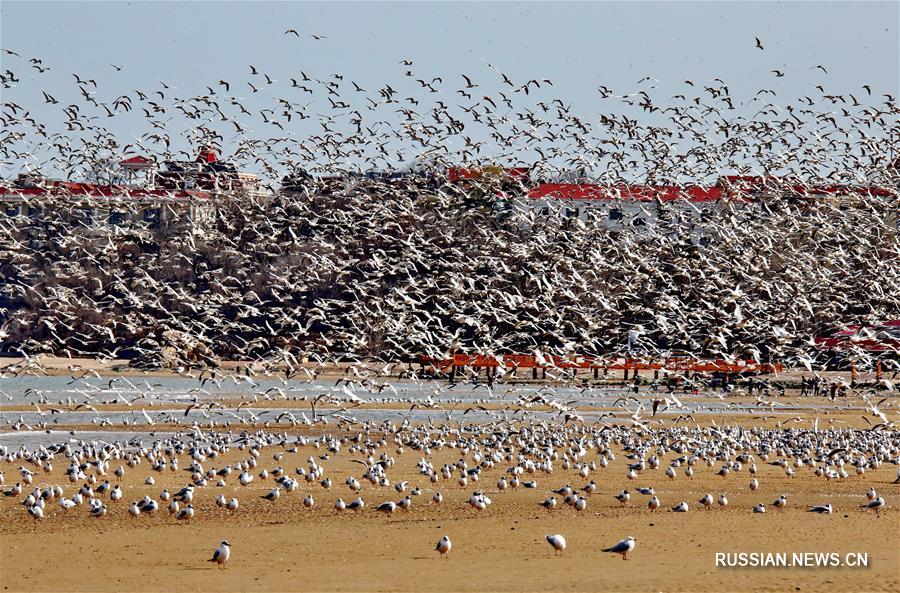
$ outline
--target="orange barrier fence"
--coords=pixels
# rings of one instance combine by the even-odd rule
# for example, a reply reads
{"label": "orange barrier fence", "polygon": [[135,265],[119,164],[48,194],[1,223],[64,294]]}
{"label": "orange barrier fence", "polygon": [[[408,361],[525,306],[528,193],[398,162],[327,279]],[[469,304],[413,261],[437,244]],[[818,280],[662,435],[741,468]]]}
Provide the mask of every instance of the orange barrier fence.
{"label": "orange barrier fence", "polygon": [[783,365],[779,364],[760,363],[750,360],[727,361],[722,359],[704,360],[685,357],[675,357],[656,360],[629,358],[605,358],[589,356],[543,356],[515,354],[494,356],[480,355],[455,354],[450,358],[442,359],[422,356],[419,361],[423,364],[432,366],[440,372],[459,368],[494,369],[502,366],[507,369],[533,369],[540,368],[545,369],[622,370],[664,370],[678,372],[767,373],[783,372]]}

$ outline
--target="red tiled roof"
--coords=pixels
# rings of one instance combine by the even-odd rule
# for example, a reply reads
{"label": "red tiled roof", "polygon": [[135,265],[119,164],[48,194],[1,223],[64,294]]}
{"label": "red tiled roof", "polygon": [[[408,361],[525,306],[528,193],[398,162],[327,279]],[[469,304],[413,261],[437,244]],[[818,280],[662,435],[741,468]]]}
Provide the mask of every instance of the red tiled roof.
{"label": "red tiled roof", "polygon": [[212,193],[205,191],[150,189],[122,186],[112,186],[83,183],[56,181],[51,181],[46,188],[19,188],[0,186],[0,195],[14,195],[24,197],[49,194],[63,196],[108,197],[120,197],[133,199],[150,198],[166,198],[171,199],[195,197],[200,198],[209,198]]}
{"label": "red tiled roof", "polygon": [[532,199],[549,198],[568,200],[619,201],[651,201],[656,200],[665,201],[687,200],[693,202],[710,202],[732,197],[719,187],[708,187],[690,186],[686,187],[668,186],[636,186],[614,185],[578,184],[542,184],[530,190],[526,196]]}
{"label": "red tiled roof", "polygon": [[121,165],[148,165],[153,164],[154,161],[145,157],[139,155],[137,156],[131,157],[123,160],[118,163]]}

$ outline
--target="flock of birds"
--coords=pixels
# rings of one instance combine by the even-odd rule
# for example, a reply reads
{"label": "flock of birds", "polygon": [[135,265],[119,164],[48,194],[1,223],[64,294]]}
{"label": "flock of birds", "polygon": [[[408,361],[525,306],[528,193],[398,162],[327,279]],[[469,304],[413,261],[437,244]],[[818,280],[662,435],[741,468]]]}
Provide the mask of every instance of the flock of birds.
{"label": "flock of birds", "polygon": [[[369,90],[340,74],[313,77],[301,70],[285,84],[254,64],[246,81],[218,79],[192,97],[170,84],[121,92],[103,78],[74,73],[71,89],[49,92],[41,87],[53,66],[7,48],[4,59],[0,167],[11,170],[108,180],[110,162],[136,152],[166,162],[201,144],[229,148],[234,160],[263,174],[270,191],[264,196],[221,196],[203,232],[161,232],[142,221],[138,204],[135,219],[82,232],[76,214],[88,198],[49,194],[33,200],[41,215],[0,218],[0,349],[26,358],[13,374],[40,372],[40,354],[134,360],[174,369],[199,381],[191,407],[209,421],[152,441],[82,442],[0,449],[0,462],[19,468],[2,493],[36,521],[51,521],[60,513],[168,515],[185,525],[213,509],[194,500],[200,491],[239,483],[254,499],[217,494],[214,505],[228,514],[263,503],[275,507],[298,491],[307,510],[342,484],[351,494],[335,498],[333,513],[413,513],[429,487],[431,505],[448,504],[439,488],[474,489],[465,504],[475,513],[488,512],[495,498],[514,488],[538,492],[534,504],[553,513],[645,498],[647,511],[690,512],[692,502],[662,500],[662,489],[644,486],[612,493],[600,476],[622,454],[631,481],[691,479],[695,472],[713,472],[725,482],[748,474],[750,491],[763,496],[764,471],[809,472],[823,487],[900,462],[900,436],[872,390],[858,392],[879,424],[865,431],[836,426],[752,428],[647,421],[641,400],[628,422],[586,424],[574,408],[542,393],[521,405],[550,405],[564,420],[545,421],[475,406],[492,418],[483,422],[357,421],[347,409],[359,403],[357,389],[379,394],[394,387],[380,380],[396,362],[456,352],[562,354],[660,355],[676,349],[704,357],[782,361],[815,374],[828,364],[812,338],[826,329],[854,324],[865,328],[896,316],[900,299],[900,245],[896,220],[898,172],[891,162],[898,108],[890,93],[879,98],[869,85],[849,93],[824,88],[787,103],[765,88],[746,100],[732,95],[725,80],[685,81],[679,93],[659,99],[659,81],[648,77],[624,94],[600,85],[596,96],[609,110],[591,118],[552,93],[553,81],[541,77],[519,82],[489,63],[488,81],[473,74],[434,76],[415,73],[413,61],[404,59],[402,80]],[[684,203],[653,203],[661,216],[649,227],[630,214],[616,233],[597,215],[572,220],[561,208],[546,215],[517,202],[500,216],[493,204],[497,191],[521,196],[538,180],[666,184],[685,188],[733,174],[766,176],[765,197],[692,218]],[[349,367],[340,398],[326,394],[312,399],[311,418],[283,410],[273,422],[244,422],[240,404],[231,416],[255,428],[239,434],[218,419],[205,385],[230,380],[251,392],[262,378],[315,380],[306,362],[361,361],[381,374]],[[534,166],[529,181],[474,180],[463,186],[447,180],[448,166],[489,162]],[[852,347],[845,355],[863,369],[879,362],[888,373],[900,371],[895,357]],[[37,121],[30,108],[7,97],[36,90],[61,121]],[[834,198],[812,196],[816,188],[843,184],[888,190]],[[333,181],[334,172],[398,169],[406,162],[406,175]],[[326,466],[344,450],[355,457],[361,471],[340,477]],[[391,477],[408,450],[424,485]],[[886,500],[871,487],[855,506],[882,515]],[[158,491],[155,482],[163,471],[186,477],[182,489]],[[728,492],[706,494],[695,503],[707,509],[729,507]],[[600,550],[628,559],[637,542],[630,536]],[[322,428],[318,436],[283,433],[280,421]],[[223,539],[209,560],[222,568],[232,557],[232,545]],[[141,493],[115,482],[149,467]],[[123,146],[112,129],[123,121],[134,127],[134,140]],[[212,369],[223,359],[253,362],[241,372]],[[41,392],[32,389],[38,414],[58,414]],[[436,468],[432,454],[449,448],[459,459]],[[547,534],[554,555],[567,550],[565,534]],[[562,474],[577,476],[585,485],[542,484]],[[305,464],[288,471],[285,456],[310,452]],[[141,395],[121,402],[132,408],[154,390],[131,384]],[[448,558],[454,545],[446,534],[433,549]],[[76,405],[99,414],[92,394],[76,385],[87,400]],[[684,407],[675,396],[654,400],[652,407]],[[491,472],[500,473],[491,493],[477,483]],[[836,508],[829,502],[808,507],[810,513],[830,515]],[[266,400],[287,399],[279,386],[257,395]],[[97,372],[72,366],[74,384]],[[788,496],[778,492],[770,507],[785,512]],[[167,421],[140,409],[148,426]],[[775,405],[757,398],[758,408],[771,411]],[[766,513],[760,501],[747,511]],[[431,398],[412,405],[434,408]],[[410,364],[405,378],[419,380]]]}
{"label": "flock of birds", "polygon": [[[734,97],[724,80],[684,81],[683,91],[661,99],[662,83],[648,77],[624,94],[602,86],[596,92],[604,113],[589,117],[553,93],[550,79],[516,80],[489,63],[484,76],[417,76],[412,60],[404,60],[402,80],[370,90],[340,74],[314,77],[301,70],[287,85],[253,64],[247,81],[217,80],[195,96],[166,83],[116,94],[116,71],[92,77],[75,72],[66,96],[44,92],[45,107],[62,121],[42,121],[11,97],[34,93],[56,73],[51,64],[5,49],[0,163],[4,170],[103,179],[109,160],[137,153],[162,161],[193,154],[200,143],[227,148],[236,163],[260,172],[272,193],[264,197],[222,196],[203,232],[158,232],[140,218],[81,233],[74,210],[85,202],[65,195],[34,198],[43,215],[0,219],[0,293],[3,305],[0,348],[12,352],[136,359],[174,367],[212,364],[218,359],[257,360],[294,368],[297,358],[413,360],[422,355],[444,357],[449,352],[623,354],[627,348],[651,357],[676,349],[707,358],[775,360],[816,372],[829,362],[812,341],[823,330],[854,324],[867,328],[896,316],[900,299],[896,213],[898,170],[891,165],[897,109],[894,97],[866,87],[841,93],[827,89],[827,69],[812,67],[824,80],[810,95],[784,102],[766,87],[750,98]],[[583,180],[609,185],[711,183],[727,174],[761,175],[768,179],[764,198],[695,218],[688,203],[645,204],[661,211],[656,224],[640,225],[641,213],[627,215],[619,232],[609,232],[602,215],[571,221],[561,208],[546,215],[523,206],[499,215],[491,206],[496,182],[474,180],[467,188],[447,182],[448,166],[486,163],[534,166],[530,179],[505,191],[518,196],[539,180]],[[835,199],[805,195],[802,190],[844,184],[890,190]],[[325,174],[407,168],[408,176],[336,183]],[[861,370],[877,363],[870,351],[854,346],[846,354]],[[138,139],[123,145],[110,128],[128,124]],[[883,356],[885,369],[897,371],[896,358]],[[187,121],[187,138],[174,137],[183,119]],[[272,108],[253,108],[275,93]],[[274,179],[293,179],[287,192]]]}
{"label": "flock of birds", "polygon": [[[384,515],[414,511],[425,488],[408,480],[393,480],[407,454],[413,453],[416,473],[433,492],[430,505],[447,504],[439,489],[477,487],[464,503],[476,513],[488,512],[494,500],[478,482],[497,472],[496,497],[515,489],[549,490],[553,496],[535,503],[551,513],[562,496],[562,505],[582,514],[590,503],[603,506],[604,474],[621,454],[628,480],[675,480],[680,472],[685,480],[704,470],[726,483],[742,473],[750,476],[749,491],[756,493],[762,490],[766,474],[757,463],[790,477],[802,470],[823,481],[819,492],[827,492],[827,483],[862,477],[886,464],[900,465],[900,436],[896,431],[745,429],[730,427],[647,429],[618,425],[601,428],[531,421],[514,426],[507,421],[473,424],[407,426],[384,420],[338,434],[302,435],[260,430],[253,432],[209,432],[201,438],[192,433],[171,433],[145,445],[143,440],[100,442],[70,441],[33,449],[0,447],[0,462],[18,466],[15,484],[3,490],[4,498],[13,498],[35,521],[54,520],[50,505],[55,502],[64,514],[84,506],[92,517],[102,518],[121,506],[133,518],[165,513],[188,525],[202,507],[209,514],[211,505],[194,506],[202,490],[223,488],[237,480],[237,491],[267,489],[266,494],[252,494],[266,504],[279,505],[284,497],[303,491],[302,506],[311,511],[316,505],[315,497],[333,492],[342,480],[326,466],[344,453],[361,469],[348,474],[342,485],[355,497],[348,503],[338,496],[332,512],[365,512],[369,508]],[[127,490],[151,489],[164,473],[187,476],[185,485],[176,491],[162,490],[158,495],[146,494],[127,503],[121,481],[128,472],[147,472],[147,478]],[[662,507],[659,485],[635,488],[635,494],[647,497],[646,509],[653,513]],[[887,501],[870,486],[860,507],[880,515]],[[538,481],[553,480],[560,474],[591,480],[583,486],[540,487]],[[636,546],[634,536],[601,550],[627,558]],[[238,498],[217,494],[214,505],[230,514],[240,511]],[[706,509],[729,507],[725,492],[715,497],[708,493],[697,502]],[[224,565],[231,556],[231,545],[224,540],[209,561]],[[549,534],[545,538],[556,554],[562,554],[567,544],[563,534]],[[404,495],[398,503],[391,499],[369,507],[362,494],[384,497],[386,492]],[[808,507],[807,512],[830,515],[835,510],[831,502]],[[632,500],[632,491],[607,494],[625,508]],[[433,456],[448,450],[458,461],[436,466]],[[447,534],[434,547],[445,558],[453,546]],[[284,463],[307,452],[306,463],[289,472]],[[790,503],[783,492],[770,505],[783,513]],[[690,504],[682,500],[670,509],[675,513],[688,513]],[[752,513],[766,513],[765,503],[752,506]],[[237,457],[229,463],[216,462],[229,454]],[[7,479],[0,471],[0,485]]]}

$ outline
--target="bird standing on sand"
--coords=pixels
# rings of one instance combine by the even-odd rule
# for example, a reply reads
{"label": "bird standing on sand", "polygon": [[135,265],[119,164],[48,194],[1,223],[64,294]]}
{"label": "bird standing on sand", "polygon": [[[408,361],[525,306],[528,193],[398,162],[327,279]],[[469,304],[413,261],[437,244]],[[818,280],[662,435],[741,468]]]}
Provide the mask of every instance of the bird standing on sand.
{"label": "bird standing on sand", "polygon": [[188,504],[185,508],[181,509],[176,515],[176,519],[180,520],[185,522],[185,524],[189,524],[191,520],[194,515],[194,509],[192,504]]}
{"label": "bird standing on sand", "polygon": [[554,555],[562,555],[562,554],[566,547],[566,540],[564,536],[559,534],[553,535],[546,535],[545,537],[546,541],[555,549]]}
{"label": "bird standing on sand", "polygon": [[452,543],[447,535],[445,535],[438,541],[436,545],[435,550],[439,552],[440,556],[446,559],[452,547]]}
{"label": "bird standing on sand", "polygon": [[775,500],[772,504],[781,511],[783,511],[786,505],[787,501],[786,496],[782,494]]}
{"label": "bird standing on sand", "polygon": [[886,504],[884,498],[878,496],[873,500],[865,505],[861,505],[861,508],[869,509],[873,509],[876,511],[876,515],[880,518],[880,513]]}
{"label": "bird standing on sand", "polygon": [[216,562],[218,567],[222,568],[229,559],[230,557],[230,547],[229,541],[223,540],[214,552],[212,558],[207,561],[210,562]]}
{"label": "bird standing on sand", "polygon": [[611,547],[605,548],[601,551],[622,555],[623,560],[627,560],[627,554],[635,548],[636,538],[630,536]]}

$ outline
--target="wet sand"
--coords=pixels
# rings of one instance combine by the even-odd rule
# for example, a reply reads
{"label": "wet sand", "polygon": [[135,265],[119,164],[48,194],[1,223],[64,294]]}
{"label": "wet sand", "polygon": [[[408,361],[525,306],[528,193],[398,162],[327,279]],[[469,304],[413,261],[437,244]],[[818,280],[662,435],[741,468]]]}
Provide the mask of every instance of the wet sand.
{"label": "wet sand", "polygon": [[[154,473],[147,462],[128,470],[122,482],[126,495],[102,518],[91,518],[85,505],[66,512],[52,502],[43,521],[34,522],[18,503],[23,497],[0,497],[0,578],[4,591],[734,591],[900,591],[900,512],[896,508],[900,486],[892,484],[898,468],[891,464],[845,480],[828,482],[802,467],[789,479],[782,469],[758,460],[760,489],[750,493],[747,469],[724,478],[714,475],[719,465],[698,464],[694,477],[665,478],[663,471],[673,454],[666,455],[659,470],[648,470],[633,482],[626,479],[626,458],[616,449],[617,460],[584,480],[557,462],[554,474],[533,474],[540,488],[498,492],[495,484],[508,465],[504,461],[462,489],[453,479],[433,484],[415,471],[421,453],[406,449],[401,455],[388,448],[398,462],[389,474],[394,483],[404,479],[423,488],[410,511],[385,516],[372,510],[379,502],[403,498],[392,488],[365,487],[362,494],[368,505],[361,513],[333,511],[336,498],[355,498],[343,481],[362,472],[346,449],[322,463],[335,484],[330,491],[302,481],[299,490],[271,503],[259,497],[273,487],[272,478],[241,487],[233,473],[226,487],[195,488],[196,517],[189,525],[180,524],[162,508],[154,517],[129,517],[128,504],[148,493],[158,500],[163,487],[175,491],[188,481],[185,471]],[[754,552],[854,552],[868,553],[869,567],[716,568],[715,552]],[[536,504],[565,483],[579,488],[591,478],[599,484],[582,515],[567,507],[547,512]],[[275,462],[276,447],[264,448],[256,471],[282,466],[290,473],[325,452],[306,445]],[[599,550],[631,534],[638,539],[638,546],[627,562]],[[232,542],[232,559],[222,571],[205,561],[221,539]],[[881,517],[858,508],[871,485],[889,502]],[[65,461],[58,457],[52,474],[36,476],[35,484],[63,483],[68,497],[75,490],[62,477]],[[726,509],[702,510],[696,500],[706,493],[726,493],[730,503]],[[495,503],[480,513],[464,502],[476,488],[485,491]],[[636,486],[653,485],[664,506],[655,513],[646,508],[648,497],[633,492]],[[551,533],[565,534],[569,544],[564,556],[556,558],[543,536]],[[461,459],[462,451],[447,448],[433,452],[434,468]],[[203,462],[205,468],[220,467],[248,456],[234,448],[224,456]],[[240,508],[233,516],[213,503],[218,493],[239,498]],[[446,533],[455,544],[448,560],[441,560],[433,549],[436,541]],[[806,506],[831,502],[837,510],[828,517],[806,512]],[[630,507],[622,508],[612,495],[626,488],[633,491]],[[7,488],[18,479],[17,465],[3,462]],[[788,510],[779,513],[770,503],[782,492],[789,498]],[[682,499],[692,506],[687,514],[667,512]],[[309,511],[301,503],[307,492],[313,494],[317,505]],[[435,488],[446,496],[442,506],[430,503]],[[760,501],[768,506],[767,514],[753,514],[750,508]],[[719,418],[716,423],[746,422],[746,417]],[[151,473],[157,481],[153,487],[142,483]],[[586,460],[599,458],[593,450]]]}

